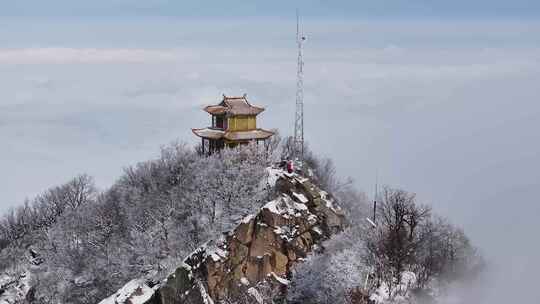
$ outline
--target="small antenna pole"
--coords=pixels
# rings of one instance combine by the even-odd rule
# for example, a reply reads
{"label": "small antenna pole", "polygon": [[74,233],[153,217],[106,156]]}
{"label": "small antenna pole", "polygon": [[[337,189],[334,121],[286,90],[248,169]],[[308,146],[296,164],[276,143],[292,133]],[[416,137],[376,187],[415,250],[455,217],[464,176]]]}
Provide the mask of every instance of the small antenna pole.
{"label": "small antenna pole", "polygon": [[378,169],[376,172],[375,190],[374,198],[373,209],[373,222],[376,223],[376,215],[377,205],[378,187]]}

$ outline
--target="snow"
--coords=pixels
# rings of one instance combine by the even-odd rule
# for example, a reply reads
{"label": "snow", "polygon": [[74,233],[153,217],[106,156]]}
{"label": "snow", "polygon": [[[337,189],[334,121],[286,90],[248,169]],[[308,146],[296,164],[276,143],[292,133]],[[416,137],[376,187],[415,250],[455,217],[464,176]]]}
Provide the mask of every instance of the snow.
{"label": "snow", "polygon": [[366,218],[366,219],[370,225],[374,228],[376,228],[377,227],[375,223],[369,218]]}
{"label": "snow", "polygon": [[308,209],[305,204],[298,203],[294,201],[287,195],[284,194],[280,197],[279,197],[263,206],[263,209],[266,209],[275,214],[281,215],[285,217],[288,215],[299,217],[302,214],[297,211],[307,211]]}
{"label": "snow", "polygon": [[300,193],[293,192],[293,196],[295,196],[300,202],[304,204],[308,203],[309,200],[305,197],[306,196]]}
{"label": "snow", "polygon": [[294,197],[296,197],[302,204],[306,204],[308,201],[309,203],[309,201],[306,196],[301,193],[299,193],[293,192]]}
{"label": "snow", "polygon": [[287,226],[283,226],[281,227],[275,227],[273,231],[278,235],[279,235],[281,239],[288,242],[293,240],[297,233],[298,232],[296,228],[292,228]]}
{"label": "snow", "polygon": [[265,169],[268,173],[268,183],[271,187],[275,187],[275,185],[278,179],[283,176],[284,172],[283,170],[275,168],[269,167]]}
{"label": "snow", "polygon": [[318,226],[316,226],[312,228],[313,231],[320,235],[323,235],[323,232],[321,230]]}
{"label": "snow", "polygon": [[199,289],[204,304],[214,304],[213,300],[212,299],[208,294],[204,285],[201,281],[197,280],[197,285]]}
{"label": "snow", "polygon": [[186,263],[184,262],[182,262],[181,267],[185,268],[187,271],[191,271],[192,269],[192,267]]}
{"label": "snow", "polygon": [[318,217],[313,214],[310,214],[308,217],[308,223],[312,225],[316,223],[317,223],[318,219]]}
{"label": "snow", "polygon": [[225,132],[221,130],[218,130],[209,128],[205,128],[197,131],[198,135],[206,137],[209,137],[222,136]]}
{"label": "snow", "polygon": [[389,297],[389,291],[387,286],[386,283],[382,282],[380,286],[372,294],[371,293],[370,300],[377,304],[382,303],[384,303]]}
{"label": "snow", "polygon": [[304,204],[300,204],[295,202],[294,205],[294,209],[297,210],[308,210],[307,206]]}
{"label": "snow", "polygon": [[198,269],[204,260],[203,256],[204,258],[205,254],[209,251],[208,249],[213,242],[211,241],[207,241],[209,242],[206,242],[196,249],[183,260],[183,264],[189,266],[189,270],[187,267],[186,269],[190,271],[193,269]]}
{"label": "snow", "polygon": [[76,286],[81,287],[85,286],[91,283],[93,283],[92,282],[91,278],[87,275],[83,275],[76,277],[73,282]]}
{"label": "snow", "polygon": [[216,254],[212,254],[210,255],[213,261],[216,262],[220,261],[221,259],[221,257]]}
{"label": "snow", "polygon": [[405,271],[401,273],[401,282],[395,286],[391,291],[385,282],[382,282],[380,287],[376,289],[374,293],[370,296],[370,300],[377,304],[390,303],[408,303],[407,299],[409,296],[409,291],[412,286],[416,283],[416,277],[415,273],[409,271]]}
{"label": "snow", "polygon": [[415,284],[416,284],[417,279],[416,278],[416,274],[410,271],[403,271],[401,275],[401,280],[400,284],[396,287],[397,291],[398,291],[403,294],[403,293],[407,293],[410,288]]}
{"label": "snow", "polygon": [[6,273],[0,276],[0,292],[0,300],[0,304],[5,304],[20,303],[24,302],[24,300],[30,288],[29,281],[30,281],[29,272],[23,271],[24,272],[9,273],[11,274]]}
{"label": "snow", "polygon": [[240,280],[240,281],[242,285],[249,286],[250,282],[249,281],[246,277],[242,277]]}
{"label": "snow", "polygon": [[255,217],[255,215],[253,214],[251,214],[245,217],[240,221],[242,222],[240,223],[247,224],[252,221]]}
{"label": "snow", "polygon": [[228,252],[219,248],[217,248],[215,252],[217,254],[221,257],[226,257],[228,254]]}
{"label": "snow", "polygon": [[290,283],[290,281],[277,275],[273,272],[271,272],[272,277],[278,282],[283,285],[289,285]]}
{"label": "snow", "polygon": [[220,261],[222,258],[226,258],[228,254],[228,252],[220,248],[216,248],[212,251],[214,252],[209,252],[209,254],[213,261],[216,262]]}
{"label": "snow", "polygon": [[276,199],[267,203],[267,204],[263,206],[263,209],[267,209],[272,213],[277,214],[281,214],[279,210],[278,206],[277,206],[280,201],[280,198],[279,198],[277,199]]}
{"label": "snow", "polygon": [[278,227],[274,228],[274,233],[278,234],[279,235],[285,234],[285,232],[282,227]]}
{"label": "snow", "polygon": [[252,296],[256,301],[259,304],[264,304],[264,302],[263,298],[258,291],[258,290],[253,287],[252,287],[247,290],[248,294]]}
{"label": "snow", "polygon": [[306,178],[301,176],[299,176],[295,179],[300,183],[303,183],[308,181],[310,180]]}
{"label": "snow", "polygon": [[333,212],[337,213],[337,209],[338,210],[341,208],[334,206],[334,200],[330,198],[327,192],[325,191],[320,191],[319,193],[321,197],[321,198],[325,203],[326,207],[333,211]]}
{"label": "snow", "polygon": [[[280,216],[283,218],[288,219],[295,217],[299,218],[305,216],[310,224],[311,225],[315,225],[319,219],[315,215],[311,214],[307,206],[294,200],[288,194],[282,194],[281,196],[263,206],[262,208]],[[286,241],[290,241],[298,234],[297,227],[280,226],[282,227],[273,227],[276,234],[280,236],[280,238]],[[307,200],[304,195],[293,192],[293,195],[300,200]]]}
{"label": "snow", "polygon": [[147,286],[143,279],[136,279],[129,282],[125,285],[116,293],[100,302],[99,304],[142,304],[146,302],[151,299],[155,291],[151,287]]}

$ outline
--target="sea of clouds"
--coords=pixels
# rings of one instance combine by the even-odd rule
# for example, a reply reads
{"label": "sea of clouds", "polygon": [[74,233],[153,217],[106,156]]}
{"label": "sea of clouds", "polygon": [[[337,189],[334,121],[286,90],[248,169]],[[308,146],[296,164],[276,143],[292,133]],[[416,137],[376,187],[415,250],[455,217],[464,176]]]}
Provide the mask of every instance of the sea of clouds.
{"label": "sea of clouds", "polygon": [[[306,20],[305,72],[306,136],[312,148],[334,159],[341,174],[353,177],[359,188],[371,194],[377,171],[381,182],[417,193],[419,198],[463,227],[492,263],[490,280],[476,289],[479,303],[535,302],[534,279],[540,268],[538,261],[540,250],[537,240],[539,206],[537,196],[540,178],[540,162],[538,84],[540,80],[540,24],[532,22],[400,21],[334,21]],[[291,134],[295,97],[296,53],[294,41],[294,24],[288,20],[276,20],[264,19],[195,21],[149,20],[142,22],[120,22],[88,23],[72,21],[37,24],[3,21],[0,34],[5,39],[0,44],[0,169],[0,210],[4,211],[47,188],[82,172],[91,174],[102,189],[110,185],[126,166],[157,156],[160,146],[174,140],[197,143],[189,128],[206,126],[210,121],[201,107],[219,101],[221,94],[236,95],[247,93],[250,100],[267,108],[259,120],[262,127],[280,129],[283,135]]]}

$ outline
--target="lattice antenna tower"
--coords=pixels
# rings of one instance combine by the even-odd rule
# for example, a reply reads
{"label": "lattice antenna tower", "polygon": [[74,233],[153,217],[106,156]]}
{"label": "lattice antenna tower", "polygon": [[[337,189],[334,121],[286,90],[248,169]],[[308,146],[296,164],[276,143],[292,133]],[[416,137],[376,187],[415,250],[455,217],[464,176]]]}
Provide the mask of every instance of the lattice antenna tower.
{"label": "lattice antenna tower", "polygon": [[296,12],[297,29],[296,34],[296,39],[298,51],[297,66],[297,77],[296,100],[295,122],[294,139],[294,159],[300,162],[301,167],[303,167],[304,157],[304,104],[303,71],[304,62],[303,61],[303,43],[306,39],[301,30],[298,9]]}

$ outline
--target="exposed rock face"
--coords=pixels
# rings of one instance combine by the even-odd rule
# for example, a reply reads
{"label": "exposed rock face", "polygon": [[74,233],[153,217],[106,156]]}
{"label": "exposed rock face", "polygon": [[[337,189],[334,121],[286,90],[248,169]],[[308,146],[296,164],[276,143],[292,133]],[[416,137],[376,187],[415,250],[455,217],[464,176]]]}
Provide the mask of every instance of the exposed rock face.
{"label": "exposed rock face", "polygon": [[307,179],[295,174],[289,174],[283,171],[271,169],[270,173],[276,182],[277,198],[263,206],[257,214],[246,217],[234,230],[226,234],[223,240],[206,244],[186,258],[183,265],[158,286],[151,289],[147,286],[139,286],[138,291],[146,290],[151,293],[146,301],[136,302],[143,304],[212,303],[249,296],[254,304],[263,300],[258,288],[263,281],[273,290],[285,290],[294,265],[302,261],[320,242],[341,229],[343,222],[343,214],[329,194],[319,189]]}

